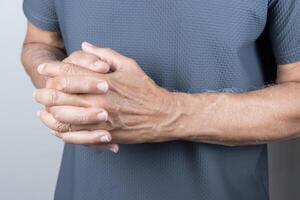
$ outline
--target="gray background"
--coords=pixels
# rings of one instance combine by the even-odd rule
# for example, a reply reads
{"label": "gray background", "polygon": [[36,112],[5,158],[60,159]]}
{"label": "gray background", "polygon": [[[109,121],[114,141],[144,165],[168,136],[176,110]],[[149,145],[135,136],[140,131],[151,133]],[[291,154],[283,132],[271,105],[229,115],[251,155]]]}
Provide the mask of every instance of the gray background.
{"label": "gray background", "polygon": [[[63,144],[50,134],[49,130],[42,125],[37,118],[35,113],[40,108],[37,104],[33,103],[32,96],[34,89],[29,79],[25,74],[19,60],[22,42],[24,37],[26,26],[26,21],[21,10],[22,0],[0,0],[0,6],[1,10],[0,15],[0,45],[1,71],[0,86],[2,95],[0,97],[0,108],[1,140],[0,149],[0,200],[48,200],[53,199],[53,194],[60,163]],[[272,200],[293,200],[300,199],[300,140],[292,141],[270,145],[270,153],[269,157],[270,161],[270,188]]]}

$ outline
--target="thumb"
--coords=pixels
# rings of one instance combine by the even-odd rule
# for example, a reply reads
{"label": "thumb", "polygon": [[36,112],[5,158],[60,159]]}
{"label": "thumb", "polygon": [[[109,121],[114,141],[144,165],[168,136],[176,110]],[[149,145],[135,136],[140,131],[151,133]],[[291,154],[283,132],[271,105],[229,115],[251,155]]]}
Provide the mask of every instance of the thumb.
{"label": "thumb", "polygon": [[76,51],[72,53],[67,57],[62,62],[68,63],[82,67],[96,72],[104,74],[110,71],[110,66],[105,62],[101,60],[96,56],[82,51]]}
{"label": "thumb", "polygon": [[125,58],[129,59],[128,58],[111,49],[107,48],[103,48],[97,47],[87,42],[83,42],[82,45],[82,50],[87,53],[94,55],[100,58],[100,60],[101,60],[109,64],[112,70],[114,71],[118,70]]}

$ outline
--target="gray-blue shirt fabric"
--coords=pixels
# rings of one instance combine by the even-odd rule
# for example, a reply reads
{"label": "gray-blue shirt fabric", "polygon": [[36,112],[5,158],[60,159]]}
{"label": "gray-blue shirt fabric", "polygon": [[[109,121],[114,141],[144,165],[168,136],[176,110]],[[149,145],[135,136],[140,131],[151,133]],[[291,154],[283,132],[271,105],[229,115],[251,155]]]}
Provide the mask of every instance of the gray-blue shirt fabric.
{"label": "gray-blue shirt fabric", "polygon": [[[300,60],[300,0],[148,0],[24,0],[24,11],[29,21],[42,29],[61,32],[68,54],[79,49],[82,41],[88,41],[102,47],[109,47],[137,60],[146,73],[159,85],[172,91],[195,93],[213,90],[249,91],[263,87],[276,78],[276,64],[291,63]],[[77,145],[65,145],[62,162],[55,194],[55,200],[209,200],[268,200],[267,145],[232,147],[192,142],[175,141],[156,144],[121,145],[119,154],[117,154]]]}

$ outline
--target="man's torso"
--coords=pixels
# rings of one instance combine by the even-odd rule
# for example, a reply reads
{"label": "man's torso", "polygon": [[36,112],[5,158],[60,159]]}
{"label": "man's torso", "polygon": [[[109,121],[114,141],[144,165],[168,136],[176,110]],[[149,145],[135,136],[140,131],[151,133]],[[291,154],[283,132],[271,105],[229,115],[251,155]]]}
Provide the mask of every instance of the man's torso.
{"label": "man's torso", "polygon": [[[263,71],[265,67],[263,59],[259,53],[259,47],[256,41],[265,29],[268,9],[268,0],[234,0],[230,1],[218,0],[205,1],[201,0],[170,1],[162,0],[147,1],[128,0],[124,1],[118,0],[55,0],[55,6],[60,28],[68,54],[79,49],[82,41],[89,41],[99,46],[112,48],[136,60],[150,77],[159,85],[173,91],[178,91],[195,93],[210,90],[221,90],[225,89],[243,91],[251,90],[263,86],[265,82]],[[267,172],[267,151],[265,145],[237,147],[229,147],[199,143],[177,141],[173,142],[155,144],[121,145],[120,151],[117,155],[107,152],[81,146],[66,145],[55,197],[59,199],[78,199],[129,200],[134,199],[153,200],[180,199],[223,200],[258,200],[267,199],[268,195]]]}

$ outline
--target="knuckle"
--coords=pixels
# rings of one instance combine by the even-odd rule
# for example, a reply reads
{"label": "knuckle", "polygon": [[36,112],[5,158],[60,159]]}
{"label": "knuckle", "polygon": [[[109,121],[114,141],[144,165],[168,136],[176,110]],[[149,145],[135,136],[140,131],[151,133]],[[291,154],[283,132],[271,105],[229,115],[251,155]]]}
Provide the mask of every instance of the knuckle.
{"label": "knuckle", "polygon": [[113,50],[111,48],[107,47],[103,49],[106,51],[111,52]]}
{"label": "knuckle", "polygon": [[53,108],[50,107],[49,111],[53,117],[54,119],[59,120],[60,119],[60,115],[58,111],[54,108],[52,107]]}
{"label": "knuckle", "polygon": [[128,64],[131,66],[136,66],[137,64],[136,60],[132,59],[133,58],[128,58]]}
{"label": "knuckle", "polygon": [[121,107],[119,104],[113,103],[114,104],[105,102],[103,104],[106,109],[107,107],[107,110],[109,110],[113,112],[118,113],[120,111]]}
{"label": "knuckle", "polygon": [[63,77],[53,77],[55,78],[51,78],[47,80],[46,87],[52,89],[60,90],[64,90],[66,86],[67,82],[67,78]]}
{"label": "knuckle", "polygon": [[83,124],[89,121],[89,119],[87,115],[82,115],[78,116],[78,122],[82,124]]}
{"label": "knuckle", "polygon": [[86,107],[90,108],[91,107],[101,107],[102,103],[102,99],[103,99],[99,94],[99,99],[95,99],[92,95],[87,96],[89,95],[82,95],[80,99],[81,103]]}
{"label": "knuckle", "polygon": [[103,53],[112,53],[114,51],[110,48],[103,48]]}
{"label": "knuckle", "polygon": [[72,82],[69,77],[62,78],[64,79],[64,88],[63,89],[67,90],[71,88],[72,88]]}
{"label": "knuckle", "polygon": [[79,104],[81,104],[85,107],[91,107],[95,106],[95,103],[94,105],[92,100],[91,102],[91,97],[89,96],[82,95],[80,99],[77,100],[81,103]]}
{"label": "knuckle", "polygon": [[74,70],[75,71],[73,66],[71,64],[68,64],[64,65],[61,69],[63,73],[70,74],[74,74]]}
{"label": "knuckle", "polygon": [[59,97],[57,96],[59,96],[57,92],[56,91],[52,91],[48,93],[50,94],[48,96],[49,100],[49,104],[50,104],[54,105],[58,100]]}
{"label": "knuckle", "polygon": [[99,98],[98,100],[93,102],[93,106],[94,105],[98,108],[102,108],[103,109],[110,106],[109,105],[109,104],[107,100],[104,99],[106,98]]}
{"label": "knuckle", "polygon": [[79,51],[73,51],[75,52],[71,53],[69,57],[71,58],[76,57],[78,57],[82,56],[82,51],[78,50]]}
{"label": "knuckle", "polygon": [[87,80],[89,81],[86,81],[85,85],[86,84],[87,93],[89,91],[91,91],[95,88],[95,84],[91,81]]}

